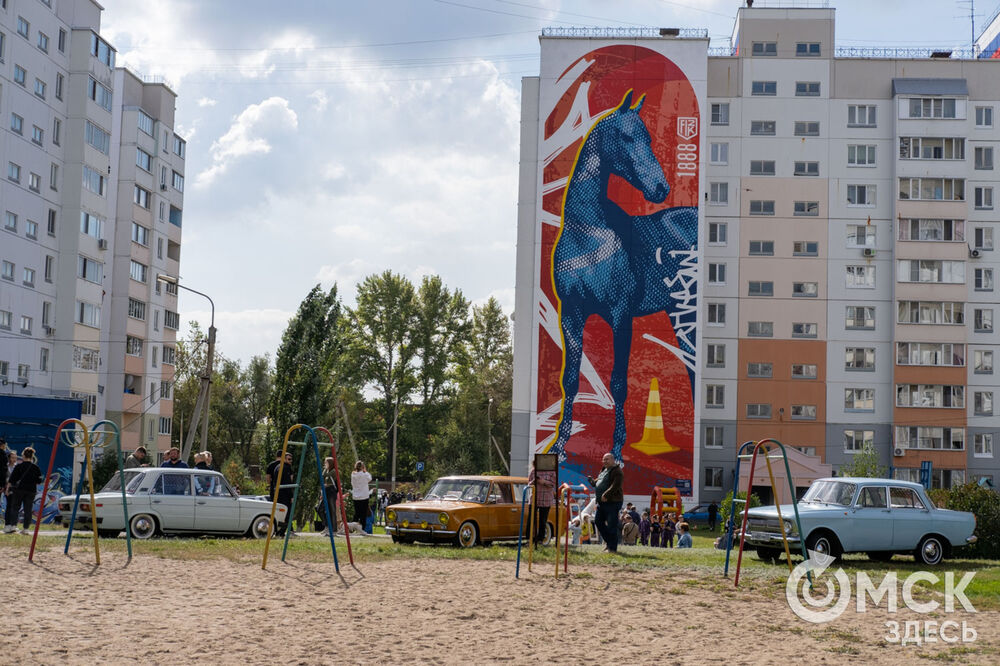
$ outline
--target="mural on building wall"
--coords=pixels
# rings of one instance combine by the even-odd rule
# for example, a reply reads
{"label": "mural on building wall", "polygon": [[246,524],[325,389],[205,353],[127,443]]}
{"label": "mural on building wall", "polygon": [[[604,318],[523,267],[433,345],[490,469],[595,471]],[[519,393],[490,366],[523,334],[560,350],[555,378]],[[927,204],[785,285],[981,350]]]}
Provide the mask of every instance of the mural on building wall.
{"label": "mural on building wall", "polygon": [[[596,49],[575,60],[552,82],[556,90],[542,93],[541,239],[538,247],[540,268],[535,451],[559,453],[564,476],[573,483],[598,470],[601,456],[610,449],[626,465],[626,493],[647,494],[654,485],[690,487],[693,466],[695,366],[700,119],[697,94],[682,70],[665,55],[643,47],[622,44]],[[547,97],[557,101],[545,107]]]}

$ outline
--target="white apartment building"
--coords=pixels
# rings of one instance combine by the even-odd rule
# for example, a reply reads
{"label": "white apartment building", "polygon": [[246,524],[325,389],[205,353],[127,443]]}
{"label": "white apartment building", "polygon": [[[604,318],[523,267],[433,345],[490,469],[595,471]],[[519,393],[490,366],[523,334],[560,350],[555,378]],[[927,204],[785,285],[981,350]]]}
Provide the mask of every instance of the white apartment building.
{"label": "white apartment building", "polygon": [[7,0],[0,3],[0,150],[6,177],[0,180],[0,208],[3,218],[0,240],[0,389],[13,395],[71,397],[81,399],[83,420],[90,424],[109,417],[123,429],[123,446],[167,447],[171,428],[174,349],[177,325],[176,294],[159,290],[156,274],[177,275],[179,263],[185,143],[173,133],[176,95],[163,83],[146,81],[115,65],[115,49],[99,35],[102,7],[92,0]]}

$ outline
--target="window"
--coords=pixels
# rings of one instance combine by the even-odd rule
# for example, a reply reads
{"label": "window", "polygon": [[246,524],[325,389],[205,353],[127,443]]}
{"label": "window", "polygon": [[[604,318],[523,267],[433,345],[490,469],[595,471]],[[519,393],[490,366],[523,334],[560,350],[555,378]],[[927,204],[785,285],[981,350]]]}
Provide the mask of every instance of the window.
{"label": "window", "polygon": [[724,385],[707,384],[706,387],[706,407],[713,408],[720,408],[724,407]]}
{"label": "window", "polygon": [[818,323],[798,322],[792,323],[792,338],[816,338],[818,335]]}
{"label": "window", "polygon": [[169,223],[179,227],[183,226],[182,225],[182,213],[181,209],[174,207],[172,204],[169,208]]}
{"label": "window", "polygon": [[956,100],[953,98],[909,98],[909,118],[956,118]]}
{"label": "window", "polygon": [[914,219],[900,219],[898,224],[899,234],[899,240],[908,241],[920,241],[953,242],[965,240],[963,220],[937,219]]}
{"label": "window", "polygon": [[147,277],[148,267],[145,265],[134,260],[130,260],[130,278],[138,282],[143,283],[147,283]]}
{"label": "window", "polygon": [[752,42],[752,56],[760,56],[764,57],[769,56],[777,56],[777,42]]}
{"label": "window", "polygon": [[748,337],[773,337],[773,322],[763,321],[750,321],[748,324]]}
{"label": "window", "polygon": [[974,147],[974,159],[975,169],[982,170],[993,170],[993,147]]}
{"label": "window", "polygon": [[820,96],[820,82],[796,82],[795,89],[795,96]]}
{"label": "window", "polygon": [[21,171],[21,167],[13,162],[9,162],[8,169],[8,179],[14,182],[20,183]]}
{"label": "window", "polygon": [[895,444],[900,447],[914,449],[945,450],[964,450],[965,431],[961,428],[936,427],[924,426],[896,426],[895,431]]}
{"label": "window", "polygon": [[56,237],[57,212],[53,209],[49,209],[48,213],[47,222],[47,232],[49,236]]}
{"label": "window", "polygon": [[103,219],[83,211],[81,211],[81,218],[80,231],[97,239],[102,239],[103,235],[104,220]]}
{"label": "window", "polygon": [[993,374],[993,352],[985,350],[975,350],[973,355],[974,365],[974,372],[977,374]]}
{"label": "window", "polygon": [[876,145],[872,144],[853,144],[848,146],[848,166],[855,166],[872,167],[876,166]]}
{"label": "window", "polygon": [[793,282],[793,288],[792,293],[793,297],[817,298],[818,294],[818,282]]}
{"label": "window", "polygon": [[728,183],[722,182],[710,183],[709,203],[713,205],[728,205]]}
{"label": "window", "polygon": [[798,42],[796,45],[796,57],[820,57],[820,43],[816,42]]}
{"label": "window", "polygon": [[974,274],[974,287],[976,291],[993,291],[994,285],[993,272],[993,268],[976,268]]}
{"label": "window", "polygon": [[993,415],[993,394],[991,390],[990,392],[974,392],[974,413],[977,415]]}
{"label": "window", "polygon": [[159,425],[158,434],[163,435],[170,435],[172,431],[172,417],[162,417],[162,415],[159,419]]}
{"label": "window", "polygon": [[64,78],[62,74],[56,73],[55,97],[59,100],[63,100]]}
{"label": "window", "polygon": [[157,238],[157,259],[163,259],[164,253],[163,254],[164,244],[164,240],[161,236],[161,238]]}
{"label": "window", "polygon": [[819,243],[816,241],[793,241],[793,256],[818,256],[818,247]]}
{"label": "window", "polygon": [[46,90],[47,88],[46,83],[37,78],[36,77],[34,85],[34,91],[35,95],[44,100],[46,96]]}
{"label": "window", "polygon": [[709,344],[707,346],[706,363],[707,367],[725,367],[725,344]]}
{"label": "window", "polygon": [[49,48],[49,37],[40,31],[38,32],[37,47],[42,51],[47,53]]}
{"label": "window", "polygon": [[165,310],[164,313],[164,327],[176,330],[179,328],[179,314],[173,311]]}
{"label": "window", "polygon": [[18,364],[18,381],[24,381],[28,380],[30,372],[30,366],[27,364]]}
{"label": "window", "polygon": [[42,321],[43,327],[50,326],[52,325],[52,314],[53,304],[48,301],[43,301],[42,306]]}
{"label": "window", "polygon": [[153,136],[153,118],[141,110],[138,110],[138,128],[149,136]]}
{"label": "window", "polygon": [[29,189],[35,192],[40,192],[41,184],[41,179],[39,175],[34,173],[29,173],[29,181],[28,185]]}
{"label": "window", "polygon": [[21,317],[20,332],[26,335],[30,335],[32,331],[33,320],[31,317],[22,315]]}
{"label": "window", "polygon": [[993,250],[993,227],[977,227],[974,229],[973,248],[981,250]]}
{"label": "window", "polygon": [[708,325],[721,326],[726,323],[726,308],[725,304],[719,303],[707,303],[707,313]]}
{"label": "window", "polygon": [[772,411],[771,404],[767,403],[748,403],[746,406],[746,415],[748,419],[770,419],[772,415]]}
{"label": "window", "polygon": [[182,139],[180,137],[174,136],[173,145],[173,150],[175,154],[181,158],[185,158],[186,152],[186,142]]}
{"label": "window", "polygon": [[773,364],[764,362],[751,362],[747,364],[747,376],[753,378],[771,378],[773,375]]}
{"label": "window", "polygon": [[77,300],[77,315],[76,322],[82,324],[96,328],[100,328],[100,318],[101,310],[99,306]]}
{"label": "window", "polygon": [[813,201],[795,201],[793,207],[793,216],[818,216],[819,212],[819,202]]}
{"label": "window", "polygon": [[726,282],[726,264],[722,263],[708,263],[708,283],[714,285],[724,285]]}
{"label": "window", "polygon": [[718,143],[714,142],[710,144],[710,164],[715,165],[728,165],[728,152],[729,144],[724,142]]}
{"label": "window", "polygon": [[141,357],[143,352],[143,340],[139,338],[131,336],[126,336],[126,354],[132,356]]}
{"label": "window", "polygon": [[44,141],[44,130],[38,127],[33,125],[32,130],[32,141],[38,145],[43,145]]}
{"label": "window", "polygon": [[776,96],[776,81],[753,81],[751,87],[751,94],[755,96]]}
{"label": "window", "polygon": [[773,216],[775,208],[774,207],[775,202],[772,200],[751,200],[749,204],[749,215],[766,215]]}
{"label": "window", "polygon": [[854,265],[850,265],[845,267],[846,281],[846,288],[875,288],[875,266]]}
{"label": "window", "polygon": [[134,188],[134,197],[133,199],[134,203],[148,210],[150,206],[150,192],[136,185]]}
{"label": "window", "polygon": [[14,272],[15,266],[13,263],[3,259],[2,264],[2,270],[0,270],[0,277],[7,280],[13,281],[14,277]]}
{"label": "window", "polygon": [[993,209],[993,187],[974,187],[974,205],[976,209],[989,210]]}
{"label": "window", "polygon": [[53,122],[52,143],[57,146],[60,145],[61,127],[61,120],[57,118],[53,118]]}
{"label": "window", "polygon": [[151,172],[151,155],[140,148],[136,148],[136,165],[147,172]]}
{"label": "window", "polygon": [[167,381],[161,381],[160,386],[159,392],[161,399],[167,400],[171,399],[171,391],[172,387],[171,382]]}
{"label": "window", "polygon": [[722,467],[704,467],[704,481],[703,488],[708,489],[722,489],[723,485],[723,473],[724,471]]}
{"label": "window", "polygon": [[905,301],[899,301],[897,308],[897,323],[944,325],[961,325],[965,324],[964,313],[964,302]]}
{"label": "window", "polygon": [[718,245],[723,246],[727,244],[727,238],[728,224],[724,222],[712,222],[708,224],[708,243],[711,245]]}
{"label": "window", "polygon": [[965,388],[960,385],[932,385],[910,384],[898,384],[896,388],[896,407],[944,408],[965,408],[964,394]]}
{"label": "window", "polygon": [[153,322],[153,327],[154,331],[160,331],[159,320],[160,311],[154,309],[153,314],[154,315]]}
{"label": "window", "polygon": [[94,33],[91,33],[91,37],[90,54],[104,64],[110,68],[115,68],[115,51],[110,45]]}
{"label": "window", "polygon": [[148,246],[148,240],[149,230],[133,221],[132,224],[131,240],[143,246]]}
{"label": "window", "polygon": [[82,171],[83,187],[88,190],[100,196],[105,196],[107,182],[105,176],[98,171],[93,169],[88,166],[84,165]]}
{"label": "window", "polygon": [[795,161],[794,166],[793,175],[798,176],[819,176],[819,162],[815,161]]}
{"label": "window", "polygon": [[138,320],[145,320],[146,316],[146,303],[136,299],[129,298],[128,303],[128,316]]}
{"label": "window", "polygon": [[723,448],[724,444],[724,430],[722,426],[705,426],[704,447],[707,448]]}
{"label": "window", "polygon": [[96,284],[101,284],[103,281],[103,263],[91,259],[82,255],[78,255],[78,277]]}
{"label": "window", "polygon": [[729,103],[713,103],[711,106],[711,125],[729,125]]}
{"label": "window", "polygon": [[11,130],[19,135],[23,135],[23,118],[17,114],[13,113],[11,115]]}
{"label": "window", "polygon": [[17,230],[17,226],[18,216],[10,211],[6,211],[5,215],[4,228],[9,231],[16,232]]}
{"label": "window", "polygon": [[819,136],[820,132],[820,123],[817,121],[794,121],[794,136]]}
{"label": "window", "polygon": [[24,267],[23,271],[22,280],[24,285],[30,287],[34,286],[35,278],[35,270],[31,268]]}
{"label": "window", "polygon": [[774,136],[776,133],[776,121],[770,120],[755,120],[751,122],[751,135],[760,136]]}
{"label": "window", "polygon": [[866,388],[849,388],[845,390],[845,411],[855,411],[874,412],[874,389]]}
{"label": "window", "polygon": [[847,107],[847,127],[875,127],[875,105],[871,104],[849,104]]}
{"label": "window", "polygon": [[750,175],[775,175],[775,161],[771,160],[751,160],[750,165]]}
{"label": "window", "polygon": [[768,297],[773,296],[773,281],[749,281],[748,286],[748,296],[759,296]]}
{"label": "window", "polygon": [[25,38],[29,38],[30,23],[22,17],[19,16],[17,20],[17,33]]}
{"label": "window", "polygon": [[976,433],[973,437],[974,442],[973,453],[974,457],[990,458],[994,457],[993,448],[993,433]]}
{"label": "window", "polygon": [[845,370],[866,370],[871,371],[875,369],[875,348],[847,347],[845,351]]}
{"label": "window", "polygon": [[73,368],[78,369],[96,372],[100,366],[100,354],[98,350],[81,347],[73,345]]}
{"label": "window", "polygon": [[113,96],[112,91],[96,81],[96,80],[90,77],[88,87],[88,97],[107,111],[110,112],[112,108],[112,102]]}
{"label": "window", "polygon": [[793,404],[790,408],[791,420],[816,420],[817,416],[817,409],[816,405],[800,405]]}
{"label": "window", "polygon": [[866,445],[874,447],[874,430],[852,430],[844,430],[844,448],[845,452],[853,453],[860,452]]}
{"label": "window", "polygon": [[965,348],[964,344],[946,343],[931,343],[901,342],[897,345],[897,365],[926,366],[945,366],[960,367],[965,365]]}
{"label": "window", "polygon": [[4,59],[5,47],[5,34],[0,31],[0,63],[2,63]]}
{"label": "window", "polygon": [[993,309],[988,309],[976,308],[974,311],[974,327],[976,332],[993,332]]}
{"label": "window", "polygon": [[26,237],[33,239],[37,239],[38,231],[38,227],[37,223],[31,220],[26,220]]}
{"label": "window", "polygon": [[904,282],[936,283],[947,284],[965,284],[965,261],[915,260],[899,260],[897,271],[897,281]]}
{"label": "window", "polygon": [[867,223],[862,225],[847,225],[847,232],[846,247],[870,247],[874,248],[876,245],[876,227]]}
{"label": "window", "polygon": [[58,192],[59,172],[59,165],[55,163],[50,163],[50,189]]}
{"label": "window", "polygon": [[876,185],[854,184],[850,184],[848,187],[847,199],[848,205],[870,207],[874,207],[876,203]]}
{"label": "window", "polygon": [[975,123],[976,127],[993,127],[993,107],[987,106],[977,106],[975,109]]}
{"label": "window", "polygon": [[47,283],[52,283],[54,279],[55,258],[51,255],[46,255],[44,261],[44,278]]}
{"label": "window", "polygon": [[175,365],[176,359],[176,348],[164,345],[162,349],[162,363],[170,365]]}
{"label": "window", "polygon": [[[12,313],[9,311],[0,310],[0,329],[5,330],[10,330],[12,325]],[[6,376],[6,365],[1,368],[5,372],[0,372],[0,375]]]}
{"label": "window", "polygon": [[66,47],[66,40],[67,34],[64,29],[59,29],[57,47],[60,52],[64,52]]}
{"label": "window", "polygon": [[774,256],[774,241],[755,241],[751,240],[749,243],[749,256]]}
{"label": "window", "polygon": [[26,85],[26,70],[19,65],[15,65],[14,72],[14,81],[22,87]]}

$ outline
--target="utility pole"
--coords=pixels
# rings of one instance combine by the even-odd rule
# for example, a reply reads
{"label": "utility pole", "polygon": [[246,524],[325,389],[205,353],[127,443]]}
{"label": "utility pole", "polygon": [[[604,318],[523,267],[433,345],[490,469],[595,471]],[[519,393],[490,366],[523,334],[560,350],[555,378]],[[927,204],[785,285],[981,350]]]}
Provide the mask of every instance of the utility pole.
{"label": "utility pole", "polygon": [[397,393],[395,402],[394,417],[392,427],[393,432],[392,441],[391,464],[391,491],[395,491],[396,481],[397,453],[398,417],[399,407],[399,398]]}
{"label": "utility pole", "polygon": [[493,397],[488,397],[488,407],[487,412],[488,428],[486,445],[487,453],[487,471],[492,471],[492,453],[490,444],[492,439],[492,429],[491,412],[493,401]]}

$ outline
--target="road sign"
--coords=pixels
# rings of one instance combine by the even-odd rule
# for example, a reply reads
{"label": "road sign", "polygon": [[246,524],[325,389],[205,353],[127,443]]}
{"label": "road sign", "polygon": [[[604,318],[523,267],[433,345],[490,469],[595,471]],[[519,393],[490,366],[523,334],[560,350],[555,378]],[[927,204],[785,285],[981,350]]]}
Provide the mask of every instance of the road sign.
{"label": "road sign", "polygon": [[420,472],[424,471],[424,462],[417,462],[416,465],[416,472]]}

